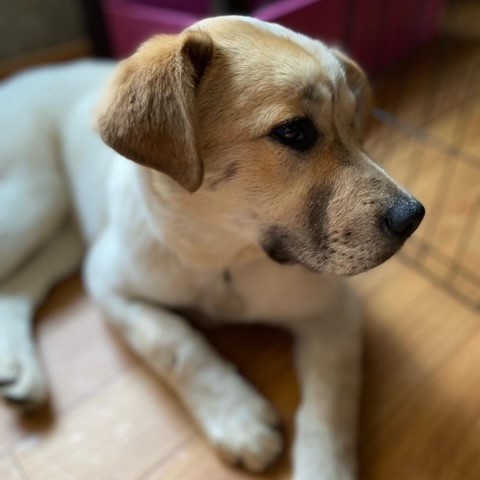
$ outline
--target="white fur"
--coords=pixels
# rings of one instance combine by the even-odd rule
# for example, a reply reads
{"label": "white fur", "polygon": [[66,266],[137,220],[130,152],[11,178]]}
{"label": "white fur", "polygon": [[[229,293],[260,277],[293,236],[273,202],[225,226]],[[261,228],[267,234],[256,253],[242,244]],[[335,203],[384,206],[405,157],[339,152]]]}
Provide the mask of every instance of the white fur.
{"label": "white fur", "polygon": [[[308,272],[301,267],[279,267],[245,241],[220,230],[199,231],[196,224],[180,224],[170,210],[168,194],[162,211],[153,211],[149,199],[158,184],[167,184],[165,191],[176,190],[162,174],[149,174],[150,183],[145,180],[145,170],[114,153],[102,143],[92,128],[91,113],[100,89],[112,71],[113,65],[81,61],[67,66],[47,68],[12,79],[0,88],[0,176],[0,369],[1,395],[37,404],[46,398],[46,388],[30,333],[33,313],[50,286],[79,264],[83,249],[74,221],[91,247],[84,267],[88,290],[135,351],[176,390],[208,438],[228,461],[239,461],[252,471],[261,471],[273,461],[281,449],[282,441],[275,427],[277,420],[273,407],[227,364],[181,316],[173,313],[166,307],[195,308],[220,321],[250,322],[255,321],[285,325],[297,335],[297,360],[303,400],[297,418],[297,437],[294,450],[295,480],[347,480],[355,479],[354,450],[360,338],[358,317],[341,280]],[[215,246],[215,262],[206,261],[194,235]],[[235,281],[227,286],[222,277],[227,267]]]}

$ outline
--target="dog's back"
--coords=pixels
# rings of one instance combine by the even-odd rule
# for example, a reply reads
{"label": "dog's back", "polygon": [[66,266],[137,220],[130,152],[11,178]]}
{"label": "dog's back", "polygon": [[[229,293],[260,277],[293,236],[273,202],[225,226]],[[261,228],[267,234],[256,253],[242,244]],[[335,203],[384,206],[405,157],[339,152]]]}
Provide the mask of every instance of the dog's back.
{"label": "dog's back", "polygon": [[[35,69],[15,76],[0,84],[0,173],[3,180],[0,192],[0,247],[0,281],[13,271],[35,248],[39,240],[50,234],[54,225],[62,222],[69,208],[70,201],[65,174],[66,169],[62,162],[69,137],[75,136],[68,129],[74,128],[72,118],[84,98],[100,90],[113,67],[111,62],[79,61],[62,65]],[[93,131],[92,112],[85,112],[84,124]]]}
{"label": "dog's back", "polygon": [[[2,128],[2,137],[0,137],[2,148],[12,144],[12,137],[8,137],[9,132],[16,135],[20,135],[20,130],[31,135],[49,132],[48,128],[58,126],[58,122],[62,120],[77,99],[89,91],[98,88],[105,79],[112,71],[114,62],[87,60],[81,60],[64,64],[37,68],[25,71],[11,77],[0,84],[0,103],[2,107],[0,111],[0,124]],[[35,129],[27,132],[26,127]]]}

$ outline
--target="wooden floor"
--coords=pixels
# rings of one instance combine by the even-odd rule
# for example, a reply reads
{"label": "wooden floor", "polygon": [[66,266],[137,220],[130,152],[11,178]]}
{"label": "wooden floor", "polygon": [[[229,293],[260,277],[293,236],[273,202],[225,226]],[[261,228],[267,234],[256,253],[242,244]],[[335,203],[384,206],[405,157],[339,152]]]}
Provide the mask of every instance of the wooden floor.
{"label": "wooden floor", "polygon": [[[364,383],[361,411],[360,452],[361,480],[478,480],[480,476],[480,312],[474,310],[480,287],[471,280],[466,271],[480,272],[480,235],[478,218],[471,218],[470,244],[456,235],[480,197],[480,93],[475,90],[480,72],[480,48],[453,50],[464,52],[463,67],[457,65],[459,55],[450,55],[451,63],[433,74],[425,72],[425,58],[380,83],[380,106],[395,114],[393,125],[376,125],[369,145],[393,172],[410,179],[414,192],[426,201],[429,218],[417,236],[425,242],[407,247],[405,253],[373,271],[353,280],[365,304],[365,332]],[[254,478],[221,465],[172,394],[107,330],[96,307],[87,299],[77,276],[57,288],[39,316],[38,337],[53,391],[51,409],[36,416],[20,417],[5,407],[0,409],[0,480],[65,480],[228,480]],[[298,393],[290,356],[292,343],[286,334],[264,329],[232,328],[208,333],[219,349],[238,364],[242,372],[275,403],[285,422],[287,438],[291,441],[293,413],[298,402]],[[452,180],[446,205],[436,199],[445,183],[438,187],[436,169],[457,166],[445,176]],[[255,478],[275,480],[291,478],[287,453],[272,472]],[[472,85],[459,92],[458,79],[453,64],[468,69]],[[453,160],[445,160],[453,151],[445,152],[435,139],[462,150]],[[443,252],[443,262],[425,262],[436,250]],[[461,143],[451,129],[464,132]],[[474,157],[473,166],[464,159]]]}

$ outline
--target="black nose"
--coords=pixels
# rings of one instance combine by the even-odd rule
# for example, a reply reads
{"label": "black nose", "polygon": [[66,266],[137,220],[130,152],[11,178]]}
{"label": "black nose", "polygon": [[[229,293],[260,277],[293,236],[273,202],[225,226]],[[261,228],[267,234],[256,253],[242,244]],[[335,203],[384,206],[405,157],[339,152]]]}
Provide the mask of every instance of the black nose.
{"label": "black nose", "polygon": [[397,198],[387,214],[385,218],[385,224],[389,232],[400,238],[405,239],[409,237],[419,226],[425,214],[425,209],[422,204],[412,197],[405,196]]}

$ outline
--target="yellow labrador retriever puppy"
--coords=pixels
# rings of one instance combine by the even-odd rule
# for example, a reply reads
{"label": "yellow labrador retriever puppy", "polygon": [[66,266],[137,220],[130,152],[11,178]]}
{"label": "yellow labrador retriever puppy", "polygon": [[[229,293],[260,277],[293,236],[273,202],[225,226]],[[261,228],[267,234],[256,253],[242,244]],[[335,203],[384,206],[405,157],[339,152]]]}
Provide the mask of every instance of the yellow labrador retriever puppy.
{"label": "yellow labrador retriever puppy", "polygon": [[[357,64],[321,43],[276,25],[241,17],[220,17],[200,22],[179,35],[154,37],[120,65],[84,62],[27,73],[2,84],[0,94],[0,394],[12,403],[33,406],[46,399],[46,388],[31,335],[31,316],[51,286],[79,265],[88,244],[84,273],[88,290],[131,347],[169,384],[188,408],[209,441],[225,459],[255,472],[265,470],[282,451],[282,439],[277,429],[277,416],[270,404],[227,363],[181,315],[183,310],[196,310],[211,322],[260,322],[284,325],[296,334],[296,360],[302,391],[294,450],[294,475],[296,480],[346,480],[355,479],[355,418],[359,382],[360,324],[356,305],[338,275],[356,274],[382,263],[398,250],[423,219],[424,208],[377,166],[361,146],[370,88]],[[106,89],[104,83],[115,69],[114,77]]]}

